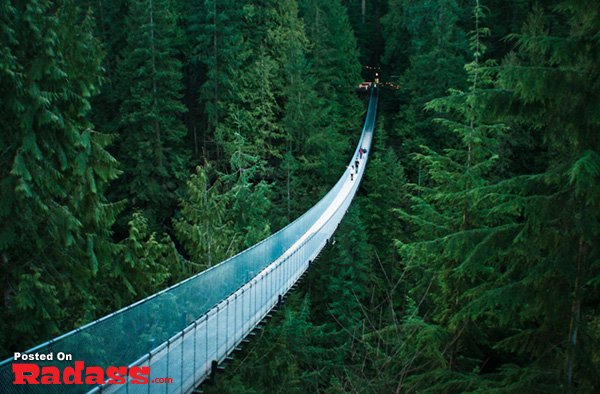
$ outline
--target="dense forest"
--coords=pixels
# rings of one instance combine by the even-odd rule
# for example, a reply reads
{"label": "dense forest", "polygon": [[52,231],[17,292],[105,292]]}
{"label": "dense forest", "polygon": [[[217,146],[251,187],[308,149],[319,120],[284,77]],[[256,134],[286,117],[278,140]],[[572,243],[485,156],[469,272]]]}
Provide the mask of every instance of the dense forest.
{"label": "dense forest", "polygon": [[596,0],[236,0],[12,0],[0,2],[0,273],[3,295],[0,311],[0,355],[26,349],[158,291],[224,260],[280,229],[320,199],[341,175],[357,140],[366,104],[354,91],[359,82],[381,75],[381,99],[374,145],[361,190],[337,232],[335,244],[326,249],[300,286],[264,329],[205,391],[210,393],[401,392],[461,393],[600,392],[600,95],[600,3]]}

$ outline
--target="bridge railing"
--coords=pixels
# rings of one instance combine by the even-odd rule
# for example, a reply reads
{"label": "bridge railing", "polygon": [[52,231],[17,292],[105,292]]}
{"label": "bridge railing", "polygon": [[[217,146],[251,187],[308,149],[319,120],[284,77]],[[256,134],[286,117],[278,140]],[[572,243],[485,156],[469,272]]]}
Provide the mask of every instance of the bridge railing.
{"label": "bridge railing", "polygon": [[[322,249],[337,227],[353,198],[366,164],[366,154],[354,181],[349,182],[348,169],[328,193],[314,206],[300,217],[278,232],[235,256],[203,272],[121,310],[27,351],[40,353],[61,352],[73,355],[73,360],[84,360],[87,366],[150,366],[151,376],[149,380],[171,378],[173,383],[139,385],[128,379],[124,385],[86,386],[55,386],[55,392],[136,392],[189,392],[210,374],[213,364],[223,361],[255,327],[298,279]],[[29,392],[52,392],[50,386],[12,386],[11,358],[0,364],[0,392],[12,393]],[[372,94],[362,134],[352,162],[360,147],[370,148],[378,96]],[[46,364],[60,367],[72,366],[73,361],[59,362],[55,360]]]}

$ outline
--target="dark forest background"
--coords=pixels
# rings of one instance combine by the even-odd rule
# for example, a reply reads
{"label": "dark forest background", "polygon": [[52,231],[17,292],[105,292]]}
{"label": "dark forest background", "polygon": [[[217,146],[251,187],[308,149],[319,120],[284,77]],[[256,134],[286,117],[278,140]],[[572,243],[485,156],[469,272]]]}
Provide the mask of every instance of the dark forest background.
{"label": "dark forest background", "polygon": [[331,187],[342,172],[357,139],[366,105],[354,92],[356,85],[380,72],[382,87],[375,142],[362,188],[337,233],[336,240],[270,323],[207,391],[216,393],[395,392],[599,392],[600,384],[600,100],[600,3],[595,0],[326,0],[15,0],[0,2],[0,273],[3,294],[0,312],[0,354],[22,350],[134,302],[213,265],[266,237],[300,215]]}

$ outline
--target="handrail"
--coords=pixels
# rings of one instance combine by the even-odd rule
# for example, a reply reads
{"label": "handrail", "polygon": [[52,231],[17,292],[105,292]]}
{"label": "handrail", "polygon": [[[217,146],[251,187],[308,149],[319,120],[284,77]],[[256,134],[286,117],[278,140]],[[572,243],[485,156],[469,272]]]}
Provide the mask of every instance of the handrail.
{"label": "handrail", "polygon": [[[75,360],[85,360],[87,365],[152,365],[152,376],[161,377],[162,363],[166,363],[166,372],[170,365],[169,358],[174,346],[181,346],[181,360],[176,364],[181,366],[180,382],[175,386],[170,385],[168,390],[187,391],[207,376],[213,361],[221,362],[278,301],[280,295],[285,294],[321,250],[341,220],[355,193],[365,168],[368,156],[365,154],[354,182],[349,182],[348,169],[329,192],[314,206],[293,222],[271,236],[217,265],[129,306],[31,349],[26,352],[59,352],[72,353]],[[350,163],[358,156],[358,148],[370,148],[377,106],[377,91],[373,90],[359,143]],[[184,376],[184,354],[183,343],[191,337],[196,344],[199,334],[204,334],[205,360],[196,360],[198,349],[186,342],[186,349],[194,348],[193,379]],[[14,386],[6,387],[6,378],[13,375],[9,370],[11,358],[0,363],[0,391],[10,393]],[[112,385],[104,388],[112,392],[137,387],[128,383],[123,386]],[[67,387],[60,385],[57,392],[64,392]],[[260,292],[261,303],[248,297],[259,297]],[[70,386],[74,391],[83,387]],[[230,324],[229,317],[237,321]]]}

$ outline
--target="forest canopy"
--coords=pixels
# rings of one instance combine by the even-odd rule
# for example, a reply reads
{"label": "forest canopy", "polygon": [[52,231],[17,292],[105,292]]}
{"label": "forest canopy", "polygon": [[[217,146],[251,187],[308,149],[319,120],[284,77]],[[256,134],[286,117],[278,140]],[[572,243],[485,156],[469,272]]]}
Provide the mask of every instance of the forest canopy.
{"label": "forest canopy", "polygon": [[0,314],[0,355],[21,351],[130,304],[204,270],[265,238],[299,216],[323,196],[341,174],[357,140],[366,105],[354,91],[360,82],[380,77],[380,105],[373,149],[361,189],[336,234],[336,240],[258,338],[204,391],[217,393],[262,392],[420,392],[596,392],[600,390],[600,170],[600,2],[593,0],[368,0],[9,0],[0,4],[0,276],[4,295]]}

